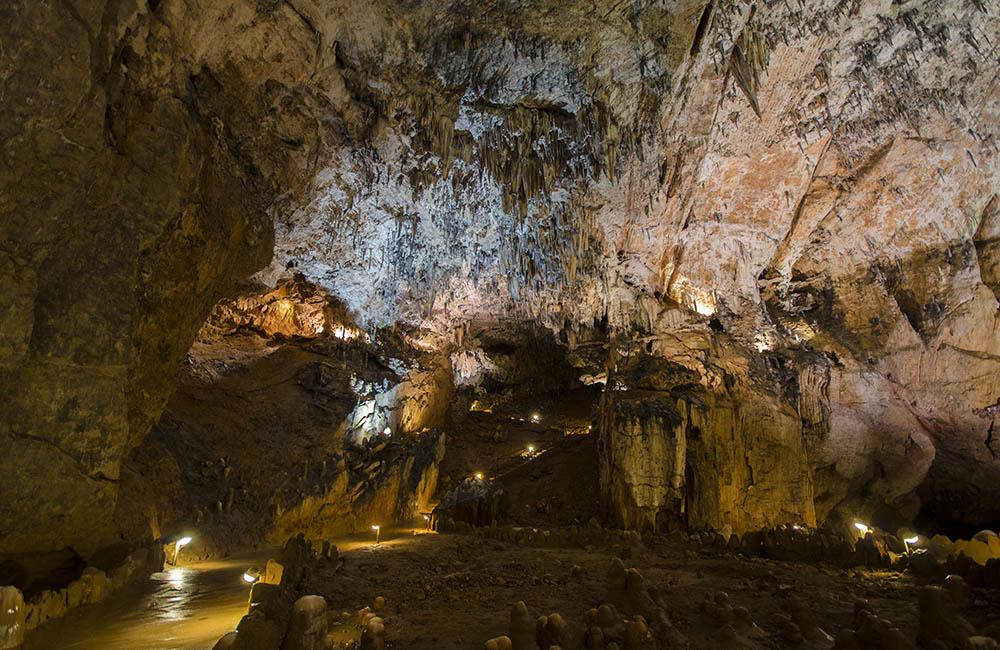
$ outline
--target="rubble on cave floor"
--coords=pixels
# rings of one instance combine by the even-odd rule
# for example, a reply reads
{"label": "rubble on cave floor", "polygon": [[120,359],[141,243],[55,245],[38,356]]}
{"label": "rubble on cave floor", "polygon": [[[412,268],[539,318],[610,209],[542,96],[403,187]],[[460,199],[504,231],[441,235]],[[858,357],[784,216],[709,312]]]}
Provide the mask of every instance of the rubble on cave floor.
{"label": "rubble on cave floor", "polygon": [[924,647],[963,648],[953,639],[981,635],[981,647],[994,647],[986,637],[999,633],[1000,591],[971,586],[955,575],[942,586],[924,586],[911,574],[886,569],[844,568],[821,561],[795,562],[748,556],[699,536],[679,533],[651,536],[605,531],[604,541],[580,546],[539,547],[469,535],[441,534],[409,529],[379,544],[361,544],[339,554],[336,561],[322,561],[302,579],[298,593],[324,596],[331,637],[339,648],[354,648],[375,617],[386,647],[441,650],[478,647],[526,649],[545,648],[747,648],[912,648],[918,638]]}

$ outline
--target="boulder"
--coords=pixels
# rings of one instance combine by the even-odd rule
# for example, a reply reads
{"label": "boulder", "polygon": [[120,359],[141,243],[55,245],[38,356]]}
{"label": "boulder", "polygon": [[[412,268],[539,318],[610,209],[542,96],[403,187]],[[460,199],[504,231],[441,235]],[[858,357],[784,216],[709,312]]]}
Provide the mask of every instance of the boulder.
{"label": "boulder", "polygon": [[274,619],[280,619],[287,615],[288,606],[281,589],[278,585],[268,583],[258,582],[251,587],[249,598],[249,614],[258,613],[265,618]]}
{"label": "boulder", "polygon": [[912,645],[905,638],[899,629],[889,621],[864,612],[861,618],[861,624],[857,631],[856,636],[858,646],[863,650],[912,650]]}
{"label": "boulder", "polygon": [[544,648],[558,647],[568,650],[574,650],[582,647],[585,634],[584,630],[567,623],[560,614],[554,613],[539,620],[545,622],[536,629],[538,636],[537,640],[539,647]]}
{"label": "boulder", "polygon": [[512,650],[512,642],[510,638],[506,636],[501,636],[488,640],[485,645],[485,650]]}
{"label": "boulder", "polygon": [[435,522],[444,522],[451,520],[456,524],[465,524],[472,527],[485,527],[502,518],[510,508],[510,495],[501,483],[493,480],[469,478],[444,494],[439,504],[433,510],[432,517]]}
{"label": "boulder", "polygon": [[55,619],[63,617],[66,613],[68,609],[67,604],[67,590],[62,590],[58,591],[46,590],[41,596],[38,602],[41,612],[41,620],[43,621]]}
{"label": "boulder", "polygon": [[961,576],[952,574],[947,576],[942,584],[942,588],[946,591],[953,602],[960,607],[967,607],[972,605],[974,599],[972,591],[965,579]]}
{"label": "boulder", "polygon": [[921,581],[925,583],[940,582],[947,576],[947,568],[935,553],[922,551],[915,553],[910,556],[907,566],[907,570],[914,575]]}
{"label": "boulder", "polygon": [[359,646],[360,650],[385,650],[386,645],[384,620],[379,617],[374,617],[366,625],[362,634]]}
{"label": "boulder", "polygon": [[961,540],[955,543],[956,552],[970,558],[980,565],[985,565],[988,560],[994,557],[993,552],[987,542],[974,539],[967,541]]}
{"label": "boulder", "polygon": [[80,579],[82,586],[82,592],[80,604],[84,605],[89,604],[94,604],[102,601],[111,593],[111,585],[109,580],[104,572],[93,567],[88,567],[83,572]]}
{"label": "boulder", "polygon": [[294,590],[303,582],[316,563],[316,556],[310,543],[305,538],[301,533],[286,541],[282,549],[280,562],[282,567],[280,582],[281,586]]}
{"label": "boulder", "polygon": [[588,650],[602,650],[605,646],[605,638],[602,628],[593,625],[588,631],[585,640],[585,648]]}
{"label": "boulder", "polygon": [[785,602],[785,608],[792,620],[799,628],[803,637],[817,647],[824,648],[832,648],[835,641],[819,626],[813,613],[799,598],[791,597]]}
{"label": "boulder", "polygon": [[72,609],[79,606],[82,602],[84,590],[84,583],[80,580],[75,580],[67,586],[66,590],[67,594],[67,606]]}
{"label": "boulder", "polygon": [[935,535],[928,541],[927,549],[934,557],[943,562],[947,560],[952,555],[956,553],[955,543],[949,538],[943,535]]}
{"label": "boulder", "polygon": [[641,616],[633,620],[628,621],[625,625],[624,646],[625,650],[653,650],[655,647],[655,641],[650,631]]}

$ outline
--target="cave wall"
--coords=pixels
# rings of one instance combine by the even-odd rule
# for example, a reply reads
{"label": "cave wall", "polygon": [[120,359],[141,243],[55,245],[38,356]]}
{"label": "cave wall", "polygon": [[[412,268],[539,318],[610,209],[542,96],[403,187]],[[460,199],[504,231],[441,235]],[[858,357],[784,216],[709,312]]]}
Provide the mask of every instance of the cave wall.
{"label": "cave wall", "polygon": [[[497,316],[541,322],[561,334],[570,346],[589,327],[664,343],[715,323],[729,344],[698,350],[692,368],[790,363],[788,383],[807,383],[817,354],[824,359],[822,419],[792,399],[813,470],[819,518],[839,507],[865,509],[861,493],[897,512],[913,513],[917,488],[949,497],[934,507],[983,521],[1000,514],[982,497],[999,468],[989,445],[996,405],[996,298],[990,289],[991,229],[998,184],[996,125],[1000,99],[989,74],[1000,17],[995,3],[828,1],[795,5],[723,2],[597,4],[594,11],[564,4],[466,6],[462,3],[376,4],[366,16],[309,2],[296,4],[331,50],[323,66],[345,114],[367,115],[369,150],[348,139],[317,175],[311,194],[279,218],[275,260],[259,278],[270,283],[291,267],[328,285],[370,322],[412,321],[454,338],[465,320]],[[722,372],[754,393],[748,372]],[[701,379],[711,387],[720,374],[710,370]]]}
{"label": "cave wall", "polygon": [[637,353],[627,345],[611,347],[608,381],[601,400],[598,430],[601,437],[601,483],[606,515],[617,523],[634,529],[669,530],[684,527],[696,530],[728,530],[737,534],[783,523],[817,525],[813,464],[800,414],[763,371],[752,382],[706,387],[697,371],[682,364]]}
{"label": "cave wall", "polygon": [[172,390],[174,370],[214,303],[250,272],[271,289],[296,271],[340,297],[365,329],[401,323],[425,332],[429,348],[448,349],[472,319],[515,320],[549,326],[571,349],[588,328],[643,343],[647,353],[691,368],[726,422],[731,402],[774,392],[780,425],[795,412],[811,468],[817,517],[872,501],[904,514],[923,504],[970,521],[1000,517],[992,491],[1000,472],[993,437],[999,388],[995,257],[1000,91],[993,81],[1000,17],[996,2],[826,0],[801,4],[705,0],[569,3],[373,2],[358,6],[314,0],[12,1],[0,9],[4,33],[0,185],[0,287],[10,302],[0,313],[0,432],[3,436],[0,550],[94,547],[110,535],[121,458],[156,422]]}
{"label": "cave wall", "polygon": [[2,118],[3,163],[0,167],[0,241],[0,285],[5,296],[0,351],[0,434],[5,442],[0,464],[5,479],[0,490],[0,551],[58,549],[69,545],[82,553],[93,551],[115,534],[112,520],[122,454],[148,431],[171,392],[173,371],[217,298],[233,283],[269,261],[273,242],[266,183],[251,163],[228,142],[180,70],[163,70],[157,56],[170,54],[168,29],[148,23],[145,2],[74,3],[6,2],[0,12],[4,28]]}

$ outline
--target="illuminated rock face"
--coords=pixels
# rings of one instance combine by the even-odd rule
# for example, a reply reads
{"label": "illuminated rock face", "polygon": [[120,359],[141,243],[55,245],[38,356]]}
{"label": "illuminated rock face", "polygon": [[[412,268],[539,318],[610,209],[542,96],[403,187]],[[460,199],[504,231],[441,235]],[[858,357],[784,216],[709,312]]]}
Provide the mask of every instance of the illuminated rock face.
{"label": "illuminated rock face", "polygon": [[[467,319],[530,320],[555,329],[570,348],[593,327],[695,372],[712,427],[751,444],[759,413],[778,413],[763,438],[805,454],[809,472],[773,479],[795,485],[781,499],[806,517],[810,483],[817,520],[839,506],[913,514],[918,488],[926,504],[955,518],[979,520],[1000,515],[989,492],[1000,476],[993,431],[998,394],[997,286],[999,93],[992,79],[1000,18],[990,3],[827,0],[807,3],[677,2],[517,3],[264,1],[172,0],[69,4],[52,1],[5,3],[0,13],[7,34],[0,176],[0,285],[8,299],[0,313],[0,431],[7,449],[0,456],[0,550],[94,546],[109,535],[121,455],[146,434],[171,394],[173,371],[214,303],[250,272],[269,287],[296,271],[345,301],[362,330],[400,322],[426,330],[430,344],[441,349],[459,341]],[[705,518],[741,526],[760,517],[752,514]],[[731,489],[750,487],[741,474]]]}
{"label": "illuminated rock face", "polygon": [[373,522],[390,525],[430,511],[445,447],[445,433],[441,430],[453,385],[445,355],[413,347],[405,333],[384,332],[374,339],[358,329],[340,303],[299,276],[273,290],[249,290],[217,304],[177,372],[177,388],[148,437],[125,458],[115,523],[128,538],[143,541],[192,531],[199,538],[190,552],[212,555],[255,544],[276,545],[301,532],[316,540],[369,530]]}
{"label": "illuminated rock face", "polygon": [[781,407],[761,394],[747,391],[728,401],[712,394],[699,397],[681,391],[670,394],[631,389],[620,394],[609,392],[605,399],[606,416],[601,427],[605,450],[602,480],[605,490],[605,505],[609,518],[627,528],[657,530],[680,528],[725,530],[742,533],[788,522],[816,526],[813,481],[799,420],[792,409],[777,410]]}

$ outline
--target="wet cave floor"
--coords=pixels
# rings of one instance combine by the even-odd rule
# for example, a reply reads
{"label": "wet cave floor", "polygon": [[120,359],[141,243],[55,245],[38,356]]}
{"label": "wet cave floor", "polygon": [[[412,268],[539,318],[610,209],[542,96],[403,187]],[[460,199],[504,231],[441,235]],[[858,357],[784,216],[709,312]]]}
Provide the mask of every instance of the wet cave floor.
{"label": "wet cave floor", "polygon": [[[642,573],[647,587],[664,603],[673,627],[692,649],[720,648],[721,621],[703,605],[724,591],[733,607],[744,607],[759,629],[753,645],[759,648],[800,647],[784,636],[793,601],[804,603],[818,625],[833,637],[841,628],[852,628],[856,602],[867,601],[872,611],[915,639],[918,619],[918,585],[912,576],[892,571],[838,568],[829,565],[743,557],[682,534],[647,536],[640,545],[619,544],[581,548],[539,548],[457,534],[441,534],[416,528],[386,530],[379,545],[368,533],[338,539],[339,559],[321,562],[299,593],[321,594],[327,601],[333,640],[348,648],[358,637],[357,612],[383,597],[387,647],[434,650],[481,648],[486,640],[507,634],[511,607],[523,600],[532,618],[557,612],[570,623],[584,623],[587,611],[606,602],[609,567],[615,557]],[[82,609],[29,635],[25,650],[126,650],[209,650],[220,636],[234,627],[246,609],[248,588],[238,581],[245,566],[264,563],[265,554],[168,570],[135,589],[96,606]],[[1000,591],[976,590],[976,603],[962,612],[982,634],[1000,634]]]}
{"label": "wet cave floor", "polygon": [[65,617],[51,621],[28,633],[23,650],[193,650],[212,647],[221,635],[234,628],[246,611],[249,586],[240,579],[246,568],[265,562],[270,553],[255,553],[235,556],[224,560],[195,563],[176,567],[170,566],[146,580],[114,594],[104,602],[71,610]]}

